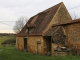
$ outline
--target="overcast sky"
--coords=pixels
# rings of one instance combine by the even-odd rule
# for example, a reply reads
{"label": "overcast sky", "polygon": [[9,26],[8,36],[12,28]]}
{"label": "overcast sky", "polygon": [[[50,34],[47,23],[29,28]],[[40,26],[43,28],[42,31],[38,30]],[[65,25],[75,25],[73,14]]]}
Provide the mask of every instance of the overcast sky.
{"label": "overcast sky", "polygon": [[[0,33],[12,33],[13,31],[13,27],[15,23],[15,21],[17,21],[20,17],[24,16],[28,18],[33,17],[31,16],[35,15],[40,12],[45,10],[46,9],[51,7],[61,2],[63,2],[65,5],[70,14],[72,14],[73,16],[74,12],[77,16],[78,19],[80,16],[80,0],[0,0]],[[77,8],[71,9],[74,7],[75,7]],[[78,7],[76,7],[77,5]]]}

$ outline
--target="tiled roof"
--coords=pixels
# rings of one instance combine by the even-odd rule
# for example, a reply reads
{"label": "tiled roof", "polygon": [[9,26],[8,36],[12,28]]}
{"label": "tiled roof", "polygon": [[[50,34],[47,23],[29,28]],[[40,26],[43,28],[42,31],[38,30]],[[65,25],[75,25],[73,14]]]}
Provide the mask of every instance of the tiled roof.
{"label": "tiled roof", "polygon": [[49,36],[54,33],[59,29],[61,25],[67,25],[75,23],[80,23],[80,19],[75,19],[77,20],[73,20],[69,22],[60,24],[53,24],[53,27],[47,31],[45,35],[43,36]]}
{"label": "tiled roof", "polygon": [[53,34],[62,26],[57,26],[50,28],[48,31],[47,30],[43,36],[52,36],[52,34]]}
{"label": "tiled roof", "polygon": [[62,3],[60,3],[56,5],[42,12],[41,12],[34,16],[29,19],[29,20],[23,28],[17,35],[18,36],[26,36],[27,34],[27,27],[25,26],[33,26],[30,24],[34,24],[35,28],[36,29],[33,29],[32,33],[29,34],[32,35],[42,35],[42,33],[43,33],[45,29],[51,21],[58,9],[61,4]]}
{"label": "tiled roof", "polygon": [[57,24],[53,24],[53,28],[55,26],[66,25],[77,23],[80,23],[80,19],[74,19],[76,20],[72,20],[68,22],[64,23]]}
{"label": "tiled roof", "polygon": [[21,37],[22,36],[26,36],[28,34],[26,30],[26,24],[23,28],[16,36]]}
{"label": "tiled roof", "polygon": [[64,43],[65,41],[65,36],[63,31],[62,26],[56,26],[54,27],[53,27],[46,32],[45,31],[44,37],[47,36],[51,36],[52,42],[57,44],[60,43]]}
{"label": "tiled roof", "polygon": [[53,24],[52,28],[50,29],[46,32],[45,32],[44,36],[50,36],[55,33],[57,33],[55,32],[61,28],[61,25],[67,25],[75,23],[80,23],[80,19],[75,19],[77,20],[72,20],[72,21],[60,24]]}

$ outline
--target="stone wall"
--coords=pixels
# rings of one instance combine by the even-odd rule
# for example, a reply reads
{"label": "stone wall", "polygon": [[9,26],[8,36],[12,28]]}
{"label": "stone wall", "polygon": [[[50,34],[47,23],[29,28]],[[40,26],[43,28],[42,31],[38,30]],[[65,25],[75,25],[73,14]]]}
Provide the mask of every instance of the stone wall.
{"label": "stone wall", "polygon": [[71,48],[76,51],[77,52],[75,53],[80,55],[80,51],[79,53],[80,49],[80,23],[76,23],[68,25],[68,35],[67,46]]}
{"label": "stone wall", "polygon": [[63,5],[65,4],[61,4],[59,8],[53,18],[48,26],[45,31],[45,32],[52,27],[53,24],[57,24],[64,23],[71,21],[72,19],[65,6]]}
{"label": "stone wall", "polygon": [[64,44],[56,44],[52,43],[52,50],[51,48],[52,51],[51,52],[52,56],[57,56],[57,52],[54,51],[57,50],[59,48],[64,46]]}
{"label": "stone wall", "polygon": [[68,42],[72,44],[72,45],[79,44],[80,44],[79,41],[80,43],[80,23],[73,23],[75,24],[68,25]]}
{"label": "stone wall", "polygon": [[23,37],[16,37],[16,49],[23,50],[24,50],[24,42]]}
{"label": "stone wall", "polygon": [[[28,52],[31,52],[35,54],[43,54],[44,53],[43,50],[43,37],[41,36],[29,36],[28,39]],[[40,44],[39,49],[41,50],[38,50],[38,44]]]}

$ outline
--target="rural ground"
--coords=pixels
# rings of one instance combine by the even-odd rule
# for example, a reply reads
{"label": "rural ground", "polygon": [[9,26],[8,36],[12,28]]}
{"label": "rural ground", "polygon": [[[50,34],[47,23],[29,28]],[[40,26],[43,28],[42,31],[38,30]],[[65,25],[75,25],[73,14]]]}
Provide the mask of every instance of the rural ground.
{"label": "rural ground", "polygon": [[5,41],[5,40],[10,38],[12,37],[8,37],[4,36],[5,37],[0,37],[0,60],[80,60],[80,56],[51,56],[39,55],[26,52],[18,50],[15,48],[15,44],[14,46],[10,45],[6,46],[2,46],[1,43]]}
{"label": "rural ground", "polygon": [[15,46],[8,46],[4,47],[0,46],[0,60],[80,60],[80,57],[78,56],[63,56],[65,57],[59,56],[46,56],[34,54],[22,51],[18,50],[15,49]]}

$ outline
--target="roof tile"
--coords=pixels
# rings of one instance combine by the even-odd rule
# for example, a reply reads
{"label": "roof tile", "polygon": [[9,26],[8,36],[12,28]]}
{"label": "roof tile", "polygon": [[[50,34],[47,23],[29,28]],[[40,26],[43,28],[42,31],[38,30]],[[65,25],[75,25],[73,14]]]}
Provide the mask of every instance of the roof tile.
{"label": "roof tile", "polygon": [[[30,18],[29,20],[23,28],[17,35],[18,36],[27,36],[28,30],[27,30],[29,26],[30,28],[33,24],[34,25],[36,26],[35,29],[31,29],[34,30],[29,34],[32,35],[42,35],[42,33],[43,33],[45,29],[48,25],[54,16],[58,9],[61,4],[61,3],[58,4],[44,11],[39,13],[36,15]],[[31,23],[32,25],[30,25]],[[27,26],[28,26],[28,27],[27,27]]]}

